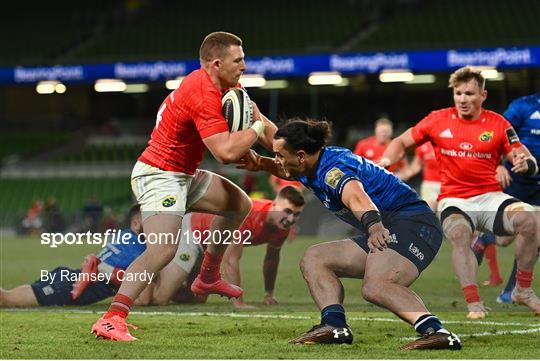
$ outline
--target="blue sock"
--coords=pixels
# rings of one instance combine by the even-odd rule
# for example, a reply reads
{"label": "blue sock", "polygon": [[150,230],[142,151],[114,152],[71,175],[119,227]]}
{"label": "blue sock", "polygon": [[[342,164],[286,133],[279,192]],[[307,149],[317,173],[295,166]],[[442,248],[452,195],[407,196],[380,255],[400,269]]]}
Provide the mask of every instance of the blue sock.
{"label": "blue sock", "polygon": [[507,283],[503,292],[512,292],[516,284],[517,263],[514,259],[513,267]]}
{"label": "blue sock", "polygon": [[326,307],[321,311],[321,324],[327,324],[336,327],[347,327],[346,321],[345,312],[344,307],[339,304],[334,304]]}
{"label": "blue sock", "polygon": [[427,314],[419,317],[414,324],[414,327],[417,332],[422,335],[428,333],[433,333],[442,330],[447,331],[443,328],[442,324],[439,319],[435,316],[431,314]]}
{"label": "blue sock", "polygon": [[494,244],[496,243],[495,236],[493,233],[489,232],[490,233],[484,233],[479,236],[479,238],[483,245],[486,246],[490,244]]}

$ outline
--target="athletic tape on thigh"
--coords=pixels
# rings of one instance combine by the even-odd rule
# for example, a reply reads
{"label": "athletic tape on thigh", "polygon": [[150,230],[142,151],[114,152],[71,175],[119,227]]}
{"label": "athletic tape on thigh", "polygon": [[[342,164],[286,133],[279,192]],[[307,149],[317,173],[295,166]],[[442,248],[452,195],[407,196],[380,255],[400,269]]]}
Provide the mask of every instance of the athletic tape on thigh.
{"label": "athletic tape on thigh", "polygon": [[[511,204],[506,207],[505,212],[522,212],[520,211],[526,212],[535,213],[535,207],[527,203],[523,202],[516,202]],[[513,225],[515,217],[519,214],[515,213],[510,217],[503,217],[503,225],[506,232],[514,233],[514,227]]]}
{"label": "athletic tape on thigh", "polygon": [[443,231],[445,235],[449,234],[450,231],[457,226],[462,225],[466,226],[472,233],[473,230],[469,221],[462,216],[458,218],[449,218],[450,216],[444,220],[443,225]]}

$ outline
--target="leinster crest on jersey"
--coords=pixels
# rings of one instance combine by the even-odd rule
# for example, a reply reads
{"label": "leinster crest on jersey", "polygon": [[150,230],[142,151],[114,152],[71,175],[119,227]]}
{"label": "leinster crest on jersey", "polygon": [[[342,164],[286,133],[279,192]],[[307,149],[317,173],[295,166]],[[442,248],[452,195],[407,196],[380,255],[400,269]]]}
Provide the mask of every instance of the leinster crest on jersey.
{"label": "leinster crest on jersey", "polygon": [[326,173],[325,179],[325,183],[330,187],[335,189],[340,180],[345,174],[339,169],[340,168],[334,167]]}

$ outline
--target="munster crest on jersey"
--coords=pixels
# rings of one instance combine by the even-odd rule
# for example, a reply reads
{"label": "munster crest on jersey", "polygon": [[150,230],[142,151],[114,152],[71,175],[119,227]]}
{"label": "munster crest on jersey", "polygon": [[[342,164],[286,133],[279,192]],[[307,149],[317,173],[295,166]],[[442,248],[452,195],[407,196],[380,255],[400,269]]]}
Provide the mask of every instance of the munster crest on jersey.
{"label": "munster crest on jersey", "polygon": [[479,137],[479,140],[483,142],[487,142],[491,140],[493,138],[494,132],[495,131],[486,131],[482,133],[481,133]]}
{"label": "munster crest on jersey", "polygon": [[330,187],[335,189],[340,180],[344,175],[344,174],[339,168],[335,167],[326,173],[325,179],[325,183]]}

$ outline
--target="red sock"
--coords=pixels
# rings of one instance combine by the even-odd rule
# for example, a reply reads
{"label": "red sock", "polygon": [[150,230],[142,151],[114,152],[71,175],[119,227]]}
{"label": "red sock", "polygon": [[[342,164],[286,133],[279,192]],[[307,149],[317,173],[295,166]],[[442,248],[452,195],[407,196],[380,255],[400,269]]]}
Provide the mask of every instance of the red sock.
{"label": "red sock", "polygon": [[520,288],[530,288],[532,283],[533,275],[533,271],[526,271],[518,269],[517,272],[516,276],[517,284]]}
{"label": "red sock", "polygon": [[203,282],[207,283],[211,283],[215,282],[221,278],[220,271],[220,267],[223,256],[221,255],[215,255],[211,254],[207,251],[205,251],[203,261],[201,266],[200,275]]}
{"label": "red sock", "polygon": [[478,302],[480,302],[480,294],[479,296],[478,286],[476,285],[471,284],[462,288],[462,291],[466,301],[468,304]]}
{"label": "red sock", "polygon": [[498,263],[497,258],[497,254],[496,245],[494,244],[489,244],[485,246],[485,255],[490,271],[490,279],[500,279],[503,277],[501,277]]}
{"label": "red sock", "polygon": [[132,306],[134,301],[129,297],[125,295],[121,294],[117,294],[113,299],[113,301],[110,306],[108,310],[104,316],[104,318],[110,318],[116,315],[126,319]]}

